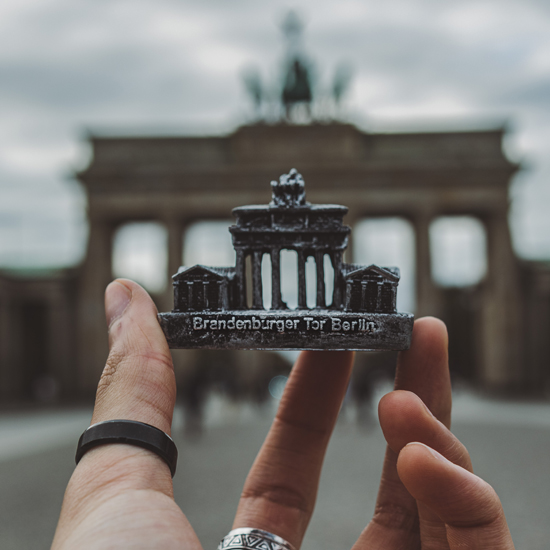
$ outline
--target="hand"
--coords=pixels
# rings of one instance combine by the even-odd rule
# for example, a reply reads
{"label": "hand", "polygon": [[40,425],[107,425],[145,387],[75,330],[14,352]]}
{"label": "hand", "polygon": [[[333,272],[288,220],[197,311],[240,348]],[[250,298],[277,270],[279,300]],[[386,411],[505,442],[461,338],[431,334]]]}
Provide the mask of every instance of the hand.
{"label": "hand", "polygon": [[[388,445],[375,514],[355,545],[354,550],[398,550],[513,549],[513,545],[499,499],[490,486],[472,474],[468,452],[450,432],[451,391],[447,363],[447,338],[443,323],[427,318],[416,321],[411,349],[400,354],[396,377],[396,390],[381,399],[379,410],[381,423]],[[271,429],[247,478],[233,527],[255,527],[277,534],[299,549],[313,510],[324,456],[349,380],[353,359],[351,352],[303,352],[295,365]],[[52,549],[172,549],[201,550],[199,539],[173,499],[172,482],[168,466],[155,454],[137,447],[119,444],[99,446],[83,456],[68,485]],[[110,354],[98,388],[92,423],[110,419],[129,419],[150,423],[169,434],[175,400],[175,381],[169,349],[156,318],[156,308],[144,290],[131,281],[117,280],[106,289],[106,310],[109,327]]]}

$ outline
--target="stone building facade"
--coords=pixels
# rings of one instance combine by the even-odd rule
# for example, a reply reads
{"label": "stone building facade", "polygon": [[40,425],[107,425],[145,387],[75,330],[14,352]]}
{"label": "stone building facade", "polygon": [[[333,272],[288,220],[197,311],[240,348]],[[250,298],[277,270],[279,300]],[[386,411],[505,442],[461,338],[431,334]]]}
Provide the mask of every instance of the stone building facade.
{"label": "stone building facade", "polygon": [[[88,192],[90,233],[86,266],[82,273],[79,329],[81,382],[84,388],[95,384],[106,352],[102,303],[103,290],[111,277],[111,240],[117,227],[132,221],[159,220],[166,226],[168,233],[168,274],[176,273],[182,263],[183,235],[186,227],[198,220],[225,219],[235,204],[263,204],[266,197],[265,182],[295,166],[308,182],[308,196],[311,203],[347,204],[346,224],[352,227],[362,218],[400,216],[410,221],[415,233],[417,315],[441,315],[444,308],[441,291],[432,279],[429,227],[432,221],[442,215],[474,215],[485,225],[488,243],[488,274],[484,282],[476,320],[478,340],[475,344],[480,363],[475,376],[485,386],[498,387],[519,384],[522,379],[521,306],[519,266],[512,249],[508,222],[509,186],[518,166],[507,160],[502,151],[503,130],[393,134],[366,133],[349,124],[314,124],[304,125],[261,123],[242,127],[229,136],[196,138],[91,138],[93,159],[89,167],[78,176]],[[171,285],[167,285],[167,292],[158,298],[159,308],[165,312],[171,309]]]}

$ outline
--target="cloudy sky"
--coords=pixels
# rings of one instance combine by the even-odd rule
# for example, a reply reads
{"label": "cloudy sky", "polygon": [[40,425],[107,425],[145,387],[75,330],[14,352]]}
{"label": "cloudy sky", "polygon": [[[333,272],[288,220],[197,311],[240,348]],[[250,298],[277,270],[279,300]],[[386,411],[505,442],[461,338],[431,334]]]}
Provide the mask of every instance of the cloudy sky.
{"label": "cloudy sky", "polygon": [[229,131],[249,117],[249,108],[239,75],[246,66],[257,65],[266,83],[276,82],[284,51],[280,23],[288,8],[296,9],[306,21],[305,46],[314,62],[320,88],[328,83],[337,63],[347,61],[354,67],[355,75],[346,103],[346,115],[363,129],[462,128],[508,124],[507,154],[525,164],[525,171],[515,179],[511,220],[516,251],[524,257],[550,259],[550,6],[549,0],[338,0],[295,1],[217,0],[22,0],[0,3],[0,265],[70,265],[81,257],[86,234],[83,194],[70,175],[89,161],[85,133],[212,133]]}

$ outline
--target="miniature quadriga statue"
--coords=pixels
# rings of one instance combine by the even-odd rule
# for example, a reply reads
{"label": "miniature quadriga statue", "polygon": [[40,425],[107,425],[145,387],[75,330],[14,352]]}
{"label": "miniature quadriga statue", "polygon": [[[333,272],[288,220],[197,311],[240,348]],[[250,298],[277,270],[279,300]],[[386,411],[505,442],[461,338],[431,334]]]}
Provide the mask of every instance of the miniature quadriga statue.
{"label": "miniature quadriga statue", "polygon": [[[343,253],[347,246],[350,229],[342,220],[348,209],[339,205],[314,205],[306,201],[304,182],[300,174],[294,169],[272,184],[272,201],[266,205],[243,206],[233,209],[237,224],[230,227],[237,264],[233,267],[209,267],[201,265],[183,267],[173,276],[174,294],[174,308],[172,312],[159,314],[159,320],[171,348],[250,349],[278,350],[285,349],[348,350],[403,350],[410,346],[413,321],[413,314],[396,312],[396,294],[400,275],[397,267],[362,266],[343,262]],[[282,299],[280,257],[284,249],[297,251],[297,267],[298,306],[291,310]],[[312,308],[307,307],[306,290],[306,262],[312,256],[316,266],[316,305]],[[264,309],[261,264],[265,253],[271,257],[271,308]],[[329,305],[326,300],[325,256],[330,259],[334,273],[333,290]]]}

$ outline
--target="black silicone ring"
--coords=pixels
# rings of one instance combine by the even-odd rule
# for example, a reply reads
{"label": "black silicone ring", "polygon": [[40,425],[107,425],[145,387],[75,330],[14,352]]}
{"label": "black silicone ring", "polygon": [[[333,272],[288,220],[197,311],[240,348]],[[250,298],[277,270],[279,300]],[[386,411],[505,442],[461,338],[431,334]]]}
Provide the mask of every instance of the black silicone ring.
{"label": "black silicone ring", "polygon": [[145,423],[128,420],[109,420],[94,424],[85,430],[79,439],[75,459],[77,465],[87,451],[97,446],[107,444],[120,443],[138,446],[152,451],[165,461],[169,467],[173,478],[176,471],[178,452],[175,444],[169,436],[158,428]]}

